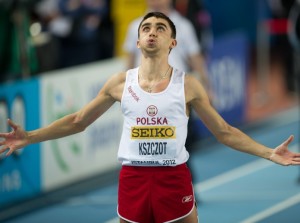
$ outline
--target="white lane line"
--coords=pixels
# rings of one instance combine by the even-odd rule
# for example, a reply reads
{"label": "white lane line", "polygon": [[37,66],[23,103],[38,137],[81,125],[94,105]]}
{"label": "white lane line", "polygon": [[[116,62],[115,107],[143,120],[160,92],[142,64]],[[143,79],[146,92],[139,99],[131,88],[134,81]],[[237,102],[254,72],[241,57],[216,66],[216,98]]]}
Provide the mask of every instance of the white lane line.
{"label": "white lane line", "polygon": [[273,206],[246,219],[241,222],[242,223],[254,223],[262,220],[290,207],[297,204],[298,203],[300,203],[300,193],[296,195]]}
{"label": "white lane line", "polygon": [[[209,179],[205,181],[197,183],[194,187],[196,192],[203,192],[214,188],[237,179],[245,176],[273,165],[278,165],[270,161],[263,159],[258,159],[249,163],[234,169],[226,172],[215,177]],[[290,149],[290,151],[296,151],[297,149],[297,145],[294,145],[288,149]]]}
{"label": "white lane line", "polygon": [[257,160],[239,167],[214,177],[202,182],[198,183],[194,186],[196,192],[204,192],[224,184],[230,182],[247,175],[273,165],[273,163],[269,161],[262,159],[264,160],[258,159],[260,160]]}
{"label": "white lane line", "polygon": [[120,220],[119,217],[117,217],[115,218],[105,222],[106,223],[119,223]]}

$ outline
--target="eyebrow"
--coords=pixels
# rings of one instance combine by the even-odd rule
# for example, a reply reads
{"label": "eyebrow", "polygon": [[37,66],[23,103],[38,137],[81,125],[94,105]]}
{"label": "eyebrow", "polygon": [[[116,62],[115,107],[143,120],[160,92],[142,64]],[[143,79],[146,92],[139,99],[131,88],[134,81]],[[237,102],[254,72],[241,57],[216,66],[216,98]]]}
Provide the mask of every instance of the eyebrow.
{"label": "eyebrow", "polygon": [[[154,24],[156,25],[154,26],[163,26],[167,29],[169,28],[163,23],[159,22]],[[145,23],[143,24],[142,24],[141,28],[143,28],[143,27],[151,25],[153,23]]]}

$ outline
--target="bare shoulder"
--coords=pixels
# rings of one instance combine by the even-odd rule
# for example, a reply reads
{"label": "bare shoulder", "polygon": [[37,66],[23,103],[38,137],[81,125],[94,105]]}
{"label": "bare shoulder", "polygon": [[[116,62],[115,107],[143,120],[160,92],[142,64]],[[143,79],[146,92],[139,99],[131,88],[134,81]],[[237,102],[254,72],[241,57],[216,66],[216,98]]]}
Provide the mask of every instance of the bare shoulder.
{"label": "bare shoulder", "polygon": [[114,100],[119,101],[121,100],[122,95],[126,78],[126,72],[118,72],[120,73],[113,74],[107,81],[103,88],[100,92],[101,94],[101,91],[106,94],[113,98]]}
{"label": "bare shoulder", "polygon": [[192,74],[186,73],[185,78],[185,86],[190,86],[191,85],[192,87],[194,82],[195,84],[195,81],[199,82]]}
{"label": "bare shoulder", "polygon": [[185,92],[186,102],[189,103],[194,100],[196,99],[200,99],[207,96],[204,88],[197,78],[196,80],[196,78],[193,75],[187,74],[185,76],[185,82],[184,84],[185,88]]}
{"label": "bare shoulder", "polygon": [[108,83],[114,84],[118,84],[124,82],[125,82],[126,76],[126,72],[121,72],[113,74],[108,80]]}

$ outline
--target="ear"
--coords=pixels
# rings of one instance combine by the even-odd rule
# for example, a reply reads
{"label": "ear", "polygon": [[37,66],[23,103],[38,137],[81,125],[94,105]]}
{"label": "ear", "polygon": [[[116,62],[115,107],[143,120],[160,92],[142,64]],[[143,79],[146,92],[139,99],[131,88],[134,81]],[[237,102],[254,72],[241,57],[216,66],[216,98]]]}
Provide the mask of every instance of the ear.
{"label": "ear", "polygon": [[139,47],[140,49],[140,41],[138,39],[136,43],[138,49]]}
{"label": "ear", "polygon": [[177,40],[175,39],[173,39],[169,48],[171,50],[175,47],[177,46]]}

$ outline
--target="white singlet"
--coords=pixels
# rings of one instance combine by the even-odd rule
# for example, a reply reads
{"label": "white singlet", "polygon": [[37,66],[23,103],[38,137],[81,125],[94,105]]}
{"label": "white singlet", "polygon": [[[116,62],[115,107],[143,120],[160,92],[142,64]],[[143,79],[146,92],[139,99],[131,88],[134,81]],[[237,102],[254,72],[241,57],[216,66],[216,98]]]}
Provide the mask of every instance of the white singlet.
{"label": "white singlet", "polygon": [[118,159],[123,165],[144,166],[175,166],[184,163],[188,160],[189,155],[185,147],[185,143],[187,134],[187,129],[188,117],[186,114],[186,110],[184,86],[184,79],[185,73],[174,68],[168,87],[164,91],[157,93],[149,93],[145,91],[139,86],[138,79],[138,67],[127,71],[125,84],[121,102],[121,107],[124,118],[123,130],[118,153]]}

